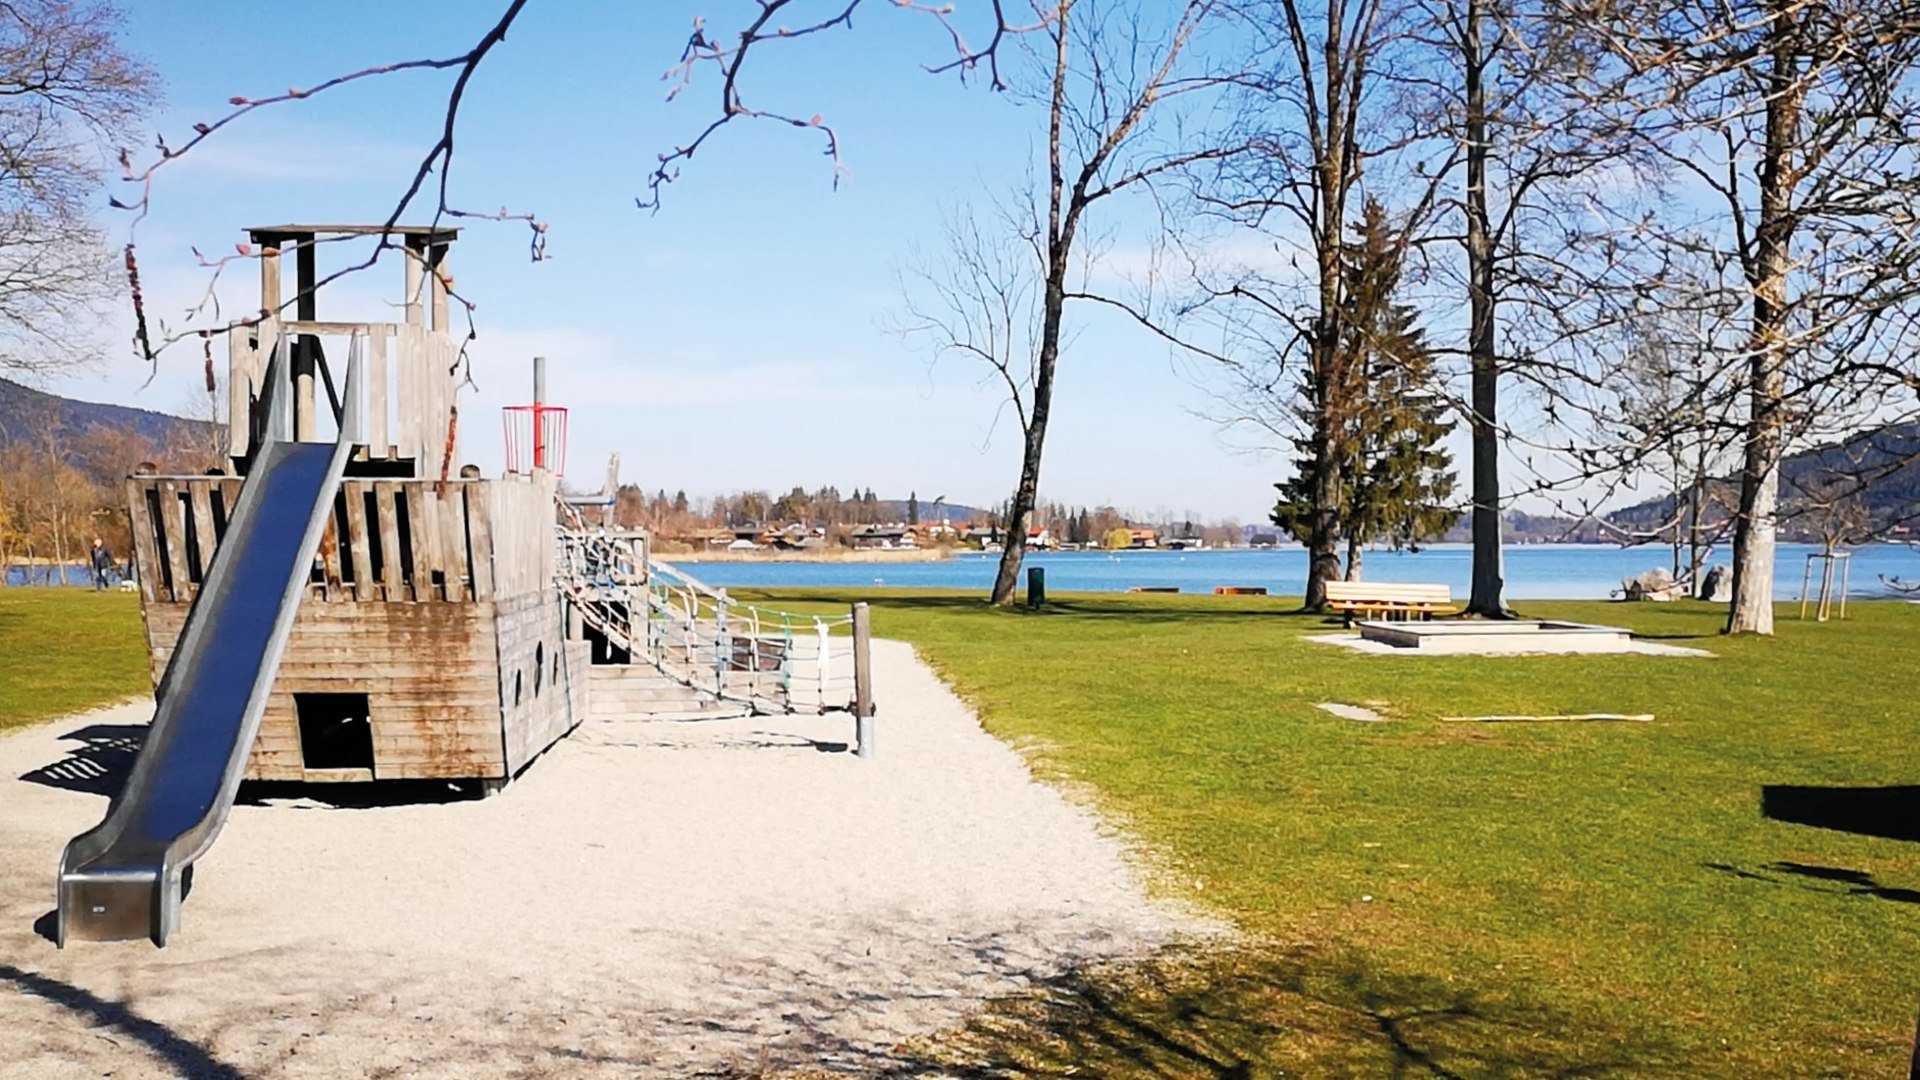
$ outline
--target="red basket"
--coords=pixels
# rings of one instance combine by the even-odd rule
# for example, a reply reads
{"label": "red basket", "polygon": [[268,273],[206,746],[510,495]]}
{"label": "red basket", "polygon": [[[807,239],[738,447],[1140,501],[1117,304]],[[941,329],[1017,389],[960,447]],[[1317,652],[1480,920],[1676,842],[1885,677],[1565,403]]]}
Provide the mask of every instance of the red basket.
{"label": "red basket", "polygon": [[564,476],[568,411],[565,407],[545,405],[503,407],[503,423],[506,451],[505,467],[508,473],[530,473],[536,468],[543,468],[558,476]]}

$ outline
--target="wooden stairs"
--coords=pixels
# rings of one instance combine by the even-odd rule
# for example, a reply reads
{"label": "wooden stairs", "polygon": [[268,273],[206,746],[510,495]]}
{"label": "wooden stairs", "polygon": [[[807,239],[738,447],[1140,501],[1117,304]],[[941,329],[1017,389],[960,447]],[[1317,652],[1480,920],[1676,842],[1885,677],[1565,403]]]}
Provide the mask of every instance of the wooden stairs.
{"label": "wooden stairs", "polygon": [[594,665],[589,670],[588,695],[588,720],[597,720],[718,718],[743,714],[748,711],[744,705],[717,699],[714,695],[694,689],[644,663],[627,665]]}

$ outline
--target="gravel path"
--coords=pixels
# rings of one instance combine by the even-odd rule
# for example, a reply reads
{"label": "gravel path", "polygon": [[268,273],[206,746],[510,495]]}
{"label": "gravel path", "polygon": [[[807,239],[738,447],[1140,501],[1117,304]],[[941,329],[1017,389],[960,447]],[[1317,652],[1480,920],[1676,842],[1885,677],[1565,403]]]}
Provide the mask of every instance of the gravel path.
{"label": "gravel path", "polygon": [[42,937],[60,845],[105,812],[103,762],[123,764],[150,710],[130,705],[0,738],[0,1075],[13,1076],[211,1076],[733,1075],[796,1065],[869,1074],[892,1069],[898,1042],[955,1024],[980,1002],[1081,958],[1138,953],[1208,925],[1144,894],[1121,841],[1055,790],[1032,780],[1018,754],[981,732],[974,717],[902,643],[874,643],[880,756],[869,762],[837,750],[851,735],[846,717],[686,722],[592,722],[558,745],[497,799],[354,808],[280,799],[238,807],[200,871],[172,945],[78,943],[62,953]]}

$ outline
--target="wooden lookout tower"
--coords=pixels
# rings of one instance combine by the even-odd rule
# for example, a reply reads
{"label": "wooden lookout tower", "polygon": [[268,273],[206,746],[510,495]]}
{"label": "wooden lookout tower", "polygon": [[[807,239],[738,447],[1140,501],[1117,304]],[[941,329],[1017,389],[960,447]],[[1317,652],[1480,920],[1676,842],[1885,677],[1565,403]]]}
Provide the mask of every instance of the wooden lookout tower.
{"label": "wooden lookout tower", "polygon": [[[249,230],[261,263],[259,314],[228,332],[229,470],[194,476],[135,475],[127,489],[147,642],[158,685],[221,539],[258,443],[268,378],[286,378],[296,440],[328,439],[342,429],[345,357],[359,351],[358,423],[355,441],[247,763],[248,779],[331,781],[463,779],[501,786],[584,718],[589,645],[567,639],[563,600],[555,585],[555,480],[541,468],[488,480],[459,465],[456,352],[448,317],[448,253],[458,231],[444,228],[280,224]],[[398,238],[404,271],[397,321],[328,320],[320,310],[323,260],[383,233]],[[288,364],[268,363],[284,334]],[[284,279],[288,259],[293,265],[291,298]]]}

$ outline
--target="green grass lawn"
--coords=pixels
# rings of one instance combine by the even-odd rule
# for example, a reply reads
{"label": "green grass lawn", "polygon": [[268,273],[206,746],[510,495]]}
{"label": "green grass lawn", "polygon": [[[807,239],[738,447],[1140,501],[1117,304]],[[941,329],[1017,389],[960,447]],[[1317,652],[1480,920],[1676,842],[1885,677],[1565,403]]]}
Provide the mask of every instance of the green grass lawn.
{"label": "green grass lawn", "polygon": [[[1361,655],[1301,640],[1328,627],[1285,600],[1063,596],[1042,613],[989,610],[970,595],[873,593],[875,633],[910,640],[980,710],[991,732],[1034,751],[1037,772],[1082,787],[1163,857],[1166,889],[1201,900],[1249,930],[1250,945],[1077,974],[1028,999],[1008,1002],[945,1047],[969,1060],[1042,1071],[1076,1065],[1084,1074],[1291,1075],[1904,1075],[1920,996],[1920,793],[1846,790],[1920,784],[1913,671],[1920,654],[1920,608],[1898,603],[1857,603],[1845,622],[1799,623],[1784,609],[1777,640],[1719,637],[1723,610],[1695,604],[1524,603],[1526,613],[1629,625],[1642,634],[1713,650],[1717,659],[1620,656],[1403,658]],[[1655,723],[1459,724],[1439,715],[1653,712]],[[1368,725],[1326,715],[1315,702],[1371,704],[1394,722]],[[787,589],[762,593],[787,606],[846,603],[847,595]]]}
{"label": "green grass lawn", "polygon": [[[1782,622],[1777,640],[1719,638],[1720,612],[1702,605],[1523,604],[1527,613],[1627,624],[1643,634],[1716,651],[1711,661],[1637,656],[1418,659],[1359,655],[1301,640],[1327,628],[1276,598],[1061,596],[1043,613],[989,610],[970,594],[874,592],[876,633],[911,640],[981,712],[990,731],[1031,751],[1037,772],[1087,792],[1159,855],[1162,889],[1209,905],[1247,930],[1242,945],[1205,944],[1144,962],[1073,972],[1008,1001],[923,1052],[982,1075],[1331,1076],[1901,1076],[1920,996],[1920,798],[1920,781],[1912,676],[1920,653],[1920,607],[1858,603],[1844,623]],[[0,729],[148,692],[135,598],[77,590],[0,588]],[[1455,724],[1441,714],[1653,712],[1654,724]],[[1324,700],[1369,705],[1395,718],[1384,725],[1342,721],[1313,707]],[[843,607],[851,595],[791,589],[766,593],[786,608]]]}
{"label": "green grass lawn", "polygon": [[151,683],[136,594],[113,591],[97,593],[90,589],[45,587],[0,587],[0,730],[151,693]]}

